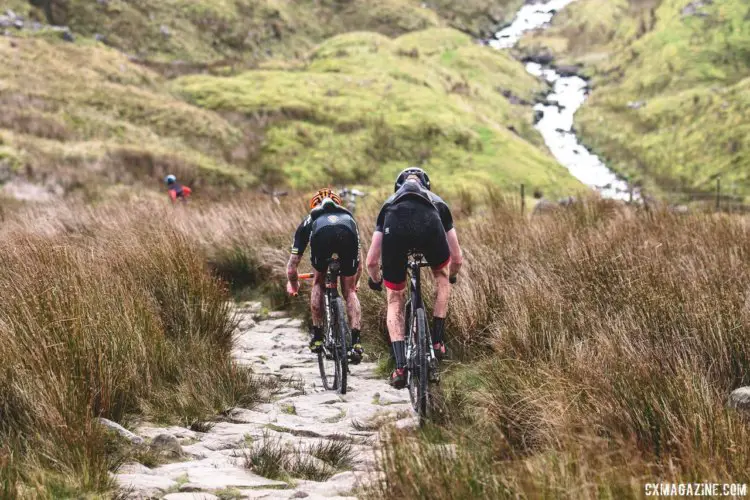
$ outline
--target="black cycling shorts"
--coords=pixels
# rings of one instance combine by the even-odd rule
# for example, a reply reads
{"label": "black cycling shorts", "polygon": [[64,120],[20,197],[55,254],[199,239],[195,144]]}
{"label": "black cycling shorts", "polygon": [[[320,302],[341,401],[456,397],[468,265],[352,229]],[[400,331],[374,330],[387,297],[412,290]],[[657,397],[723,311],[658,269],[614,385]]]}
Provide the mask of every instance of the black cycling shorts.
{"label": "black cycling shorts", "polygon": [[382,263],[383,277],[386,287],[395,290],[401,290],[405,287],[407,258],[410,253],[414,252],[422,254],[430,266],[435,270],[440,269],[449,263],[450,253],[444,228],[437,210],[420,201],[404,200],[390,207],[383,224]]}
{"label": "black cycling shorts", "polygon": [[355,276],[359,266],[359,239],[356,227],[348,216],[330,216],[323,215],[314,221],[310,239],[310,249],[312,265],[316,271],[323,273],[327,271],[328,260],[336,253],[340,264],[340,275],[345,276]]}

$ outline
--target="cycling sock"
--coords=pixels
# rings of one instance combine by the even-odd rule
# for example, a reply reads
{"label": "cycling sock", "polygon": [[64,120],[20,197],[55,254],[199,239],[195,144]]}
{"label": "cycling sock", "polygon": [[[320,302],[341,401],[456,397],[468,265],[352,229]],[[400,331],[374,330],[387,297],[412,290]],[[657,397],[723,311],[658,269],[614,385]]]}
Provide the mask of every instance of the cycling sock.
{"label": "cycling sock", "polygon": [[445,318],[433,317],[432,340],[433,344],[438,343],[443,343],[444,341]]}
{"label": "cycling sock", "polygon": [[352,329],[351,332],[352,343],[353,345],[362,343],[361,342],[361,333],[359,329]]}
{"label": "cycling sock", "polygon": [[323,336],[322,327],[318,326],[313,326],[312,331],[313,336],[313,340],[318,341],[322,340]]}
{"label": "cycling sock", "polygon": [[406,367],[405,348],[405,341],[395,341],[391,343],[396,362],[396,368],[398,369]]}

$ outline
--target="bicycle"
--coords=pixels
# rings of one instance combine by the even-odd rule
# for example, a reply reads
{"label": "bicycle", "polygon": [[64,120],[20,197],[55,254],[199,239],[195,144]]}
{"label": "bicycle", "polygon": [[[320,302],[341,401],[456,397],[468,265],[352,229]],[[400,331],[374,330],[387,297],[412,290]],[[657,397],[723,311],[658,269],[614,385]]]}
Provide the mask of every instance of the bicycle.
{"label": "bicycle", "polygon": [[437,360],[432,346],[430,330],[421,293],[421,275],[420,268],[429,266],[420,253],[411,253],[407,265],[409,284],[409,296],[405,305],[406,358],[407,364],[407,387],[412,405],[419,418],[420,428],[429,420],[432,407],[430,389],[431,371],[436,379],[437,373]]}
{"label": "bicycle", "polygon": [[[338,260],[338,256],[335,254],[328,262],[325,280],[325,307],[326,311],[323,346],[318,355],[318,363],[323,387],[327,390],[335,390],[340,394],[346,394],[347,386],[349,345],[351,345],[351,333],[345,315],[345,309],[343,300],[338,291],[338,284],[340,273],[340,264]],[[313,273],[297,275],[300,280],[313,278]]]}
{"label": "bicycle", "polygon": [[347,208],[353,215],[356,211],[356,202],[358,197],[363,197],[367,196],[367,193],[356,189],[351,189],[344,187],[338,193],[346,200],[347,204]]}

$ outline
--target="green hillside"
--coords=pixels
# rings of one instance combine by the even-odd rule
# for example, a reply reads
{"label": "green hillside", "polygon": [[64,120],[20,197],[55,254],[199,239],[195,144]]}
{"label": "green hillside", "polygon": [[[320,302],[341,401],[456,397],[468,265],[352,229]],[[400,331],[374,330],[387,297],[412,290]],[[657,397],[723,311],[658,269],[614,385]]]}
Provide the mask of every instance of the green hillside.
{"label": "green hillside", "polygon": [[[388,183],[395,172],[409,162],[424,162],[448,190],[491,184],[515,190],[520,181],[542,187],[555,194],[581,188],[553,159],[532,125],[531,99],[545,88],[508,55],[474,43],[471,37],[448,25],[472,32],[510,15],[520,2],[514,0],[493,5],[477,0],[454,6],[442,1],[427,8],[413,0],[348,1],[186,1],[52,1],[49,13],[22,0],[8,0],[8,7],[24,19],[24,29],[12,29],[0,42],[0,99],[0,184],[16,178],[56,193],[77,194],[89,200],[129,190],[128,186],[159,188],[161,177],[169,171],[201,190],[254,187],[261,183],[300,188],[327,182]],[[70,26],[72,38],[48,23]]]}
{"label": "green hillside", "polygon": [[217,114],[204,111],[174,98],[166,89],[165,80],[156,73],[128,61],[127,57],[114,50],[92,43],[72,44],[40,38],[16,38],[10,43],[4,39],[0,45],[0,101],[4,107],[0,120],[0,163],[13,173],[20,174],[36,182],[53,183],[68,191],[103,183],[128,184],[141,180],[153,183],[168,171],[174,171],[192,181],[207,184],[226,184],[247,185],[255,180],[246,171],[223,160],[221,153],[240,141],[240,132]]}
{"label": "green hillside", "polygon": [[558,16],[553,30],[525,42],[524,51],[548,45],[564,62],[578,62],[584,64],[584,72],[592,76],[595,89],[591,98],[577,116],[577,125],[586,143],[609,160],[616,169],[662,190],[710,190],[717,174],[741,195],[750,194],[750,154],[747,147],[750,123],[747,118],[750,101],[750,5],[745,0],[724,0],[712,2],[691,2],[687,0],[639,1],[579,0]]}
{"label": "green hillside", "polygon": [[[373,31],[392,36],[426,28],[449,25],[476,34],[486,32],[512,15],[523,0],[467,0],[459,3],[440,0],[428,4],[418,0],[219,0],[207,1],[185,0],[128,0],[93,1],[89,0],[49,0],[53,24],[70,26],[73,31],[86,36],[103,35],[109,44],[138,57],[153,60],[178,60],[194,62],[205,62],[229,58],[256,62],[270,56],[299,57],[324,39],[348,31]],[[46,10],[32,8],[25,0],[6,0],[18,12],[30,12],[38,19],[47,21]],[[34,0],[35,4],[44,5],[48,0]]]}
{"label": "green hillside", "polygon": [[448,28],[413,33],[393,40],[373,33],[355,33],[337,36],[318,47],[302,67],[291,69],[264,68],[232,77],[190,76],[176,80],[172,88],[190,102],[216,111],[271,115],[273,125],[267,130],[261,158],[261,171],[298,187],[309,186],[325,175],[338,182],[386,182],[409,161],[422,160],[454,187],[490,182],[509,187],[524,181],[563,188],[577,185],[552,158],[541,150],[541,139],[533,129],[528,107],[511,105],[501,92],[505,90],[527,100],[542,86],[507,55],[475,44],[468,37]]}

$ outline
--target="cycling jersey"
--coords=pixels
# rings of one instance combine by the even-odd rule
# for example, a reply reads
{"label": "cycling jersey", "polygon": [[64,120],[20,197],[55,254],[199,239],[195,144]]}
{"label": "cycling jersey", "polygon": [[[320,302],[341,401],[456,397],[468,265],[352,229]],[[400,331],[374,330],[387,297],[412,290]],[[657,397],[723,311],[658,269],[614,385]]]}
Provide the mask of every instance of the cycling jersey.
{"label": "cycling jersey", "polygon": [[450,259],[450,252],[445,233],[453,228],[453,220],[449,207],[441,198],[413,182],[407,182],[384,203],[377,220],[376,231],[383,232],[382,255],[382,267],[383,277],[386,287],[398,291],[405,287],[407,258],[410,253],[421,253],[430,266],[436,270],[446,266]]}
{"label": "cycling jersey", "polygon": [[355,220],[349,211],[342,207],[333,203],[327,203],[313,209],[310,213],[300,224],[295,233],[291,253],[295,255],[302,255],[309,244],[311,251],[311,261],[314,268],[320,272],[327,271],[328,260],[337,253],[341,266],[341,275],[346,276],[353,276],[359,267],[360,245],[358,229]]}
{"label": "cycling jersey", "polygon": [[450,231],[453,227],[453,220],[451,212],[444,200],[430,191],[424,188],[417,182],[406,182],[401,188],[385,201],[378,216],[376,224],[376,231],[384,232],[384,223],[385,217],[395,208],[392,208],[405,199],[410,199],[418,201],[429,207],[435,208],[439,216],[445,232]]}
{"label": "cycling jersey", "polygon": [[168,192],[170,198],[173,202],[178,199],[185,200],[189,197],[191,193],[191,189],[187,186],[183,186],[175,182],[169,185]]}

